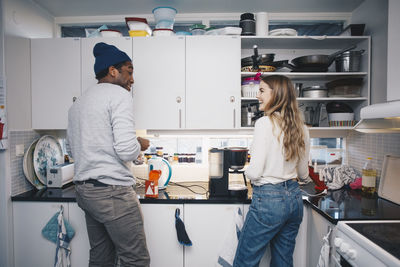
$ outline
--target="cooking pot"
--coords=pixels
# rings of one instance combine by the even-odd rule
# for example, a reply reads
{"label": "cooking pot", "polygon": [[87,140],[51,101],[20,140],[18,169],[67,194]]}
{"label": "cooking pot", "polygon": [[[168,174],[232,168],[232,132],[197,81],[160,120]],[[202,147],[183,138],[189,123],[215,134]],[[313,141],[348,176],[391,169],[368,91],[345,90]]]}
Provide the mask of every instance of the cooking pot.
{"label": "cooking pot", "polygon": [[229,151],[229,158],[230,166],[229,168],[233,170],[238,170],[243,169],[247,160],[248,150],[247,148],[243,147],[231,147],[226,149],[230,150]]}
{"label": "cooking pot", "polygon": [[303,97],[314,98],[328,97],[327,96],[327,90],[325,87],[318,85],[314,86],[312,86],[304,88],[302,88],[302,93]]}
{"label": "cooking pot", "polygon": [[311,55],[299,57],[296,58],[291,61],[292,64],[287,64],[285,67],[291,68],[292,70],[299,71],[323,71],[321,72],[327,71],[329,67],[333,62],[336,56],[337,56],[345,52],[353,49],[356,48],[356,44],[347,48],[338,51],[330,55]]}
{"label": "cooking pot", "polygon": [[360,71],[360,69],[361,57],[365,50],[361,50],[359,51],[348,51],[343,53],[339,55],[335,58],[335,63],[336,71],[339,72],[356,72]]}

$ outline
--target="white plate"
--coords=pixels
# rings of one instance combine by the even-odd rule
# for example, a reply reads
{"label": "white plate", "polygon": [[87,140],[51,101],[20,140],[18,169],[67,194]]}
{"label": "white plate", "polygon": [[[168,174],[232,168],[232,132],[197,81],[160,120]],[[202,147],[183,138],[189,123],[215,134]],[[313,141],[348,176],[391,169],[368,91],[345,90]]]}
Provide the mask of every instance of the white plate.
{"label": "white plate", "polygon": [[45,135],[39,139],[34,150],[33,157],[33,164],[35,172],[38,178],[43,184],[47,184],[47,168],[55,165],[64,163],[64,159],[62,150],[61,146],[57,140],[53,137],[49,135]]}
{"label": "white plate", "polygon": [[39,180],[35,172],[33,165],[33,152],[35,148],[38,141],[38,139],[31,144],[27,150],[24,155],[23,162],[23,171],[26,178],[33,186],[39,190],[45,187]]}
{"label": "white plate", "polygon": [[289,28],[284,28],[280,29],[276,29],[269,32],[269,35],[272,36],[297,36],[297,34],[298,34],[296,30]]}

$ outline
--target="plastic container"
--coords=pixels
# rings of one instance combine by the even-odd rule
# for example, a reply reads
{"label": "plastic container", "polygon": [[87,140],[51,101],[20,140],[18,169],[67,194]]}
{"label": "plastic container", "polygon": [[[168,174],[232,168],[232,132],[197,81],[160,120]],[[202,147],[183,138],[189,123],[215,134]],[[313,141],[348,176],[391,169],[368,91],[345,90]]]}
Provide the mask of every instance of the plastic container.
{"label": "plastic container", "polygon": [[120,31],[116,30],[109,29],[105,29],[100,31],[100,35],[103,37],[122,37],[122,33]]}
{"label": "plastic container", "polygon": [[[310,154],[311,162],[314,167],[315,163],[318,165],[325,165],[327,162],[327,146],[311,146],[310,149]],[[318,171],[317,169],[316,171]]]}
{"label": "plastic container", "polygon": [[152,10],[156,24],[163,20],[168,20],[174,22],[177,11],[175,8],[166,6],[160,6],[162,7],[157,7]]}
{"label": "plastic container", "polygon": [[[151,35],[151,29],[147,22],[148,21],[144,18],[132,17],[126,17],[125,19],[127,26],[128,27],[130,31],[145,31],[149,34],[147,35]],[[144,36],[142,35],[133,35],[136,36]]]}
{"label": "plastic container", "polygon": [[171,36],[175,35],[175,32],[173,30],[169,29],[154,29],[153,32],[153,36]]}
{"label": "plastic container", "polygon": [[372,166],[372,158],[368,157],[363,166],[362,171],[362,193],[371,195],[375,193],[376,191],[376,176],[377,172],[376,171]]}
{"label": "plastic container", "polygon": [[194,24],[189,27],[190,31],[192,34],[193,35],[204,35],[206,32],[205,27],[206,29],[206,26],[202,24]]}
{"label": "plastic container", "polygon": [[174,25],[174,21],[168,20],[162,20],[158,22],[155,26],[156,29],[170,29],[172,30]]}
{"label": "plastic container", "polygon": [[144,37],[149,36],[149,33],[147,31],[139,30],[130,30],[129,32],[129,36],[134,37]]}

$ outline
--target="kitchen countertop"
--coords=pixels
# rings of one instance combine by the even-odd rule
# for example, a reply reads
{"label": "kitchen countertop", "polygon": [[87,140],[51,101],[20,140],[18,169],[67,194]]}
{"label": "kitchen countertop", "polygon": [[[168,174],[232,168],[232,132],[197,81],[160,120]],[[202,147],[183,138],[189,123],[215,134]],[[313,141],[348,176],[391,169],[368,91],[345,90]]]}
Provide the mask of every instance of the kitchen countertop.
{"label": "kitchen countertop", "polygon": [[[309,205],[320,214],[335,225],[339,220],[396,220],[400,219],[400,205],[391,202],[381,198],[376,195],[368,198],[363,195],[360,190],[353,190],[344,186],[341,190],[329,191],[327,195],[315,197],[303,195],[304,203]],[[220,198],[212,199],[205,194],[208,187],[207,182],[185,182],[183,183],[172,183],[164,190],[160,190],[158,199],[144,198],[144,188],[139,182],[136,191],[141,203],[172,204],[196,203],[201,204],[233,204],[238,203],[251,204],[251,197],[247,199]],[[74,187],[72,184],[63,189],[53,189],[33,190],[11,197],[12,201],[35,201],[58,202],[75,202],[75,194]],[[315,194],[314,183],[300,186],[304,191],[310,194]],[[251,196],[251,186],[249,187],[249,196]]]}

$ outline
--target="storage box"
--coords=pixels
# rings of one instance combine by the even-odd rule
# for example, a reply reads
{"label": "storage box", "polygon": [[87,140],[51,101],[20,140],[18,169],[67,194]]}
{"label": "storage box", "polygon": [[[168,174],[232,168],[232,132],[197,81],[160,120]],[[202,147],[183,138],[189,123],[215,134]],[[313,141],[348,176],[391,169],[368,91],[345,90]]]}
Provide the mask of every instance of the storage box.
{"label": "storage box", "polygon": [[328,165],[342,165],[344,162],[344,150],[340,148],[328,148],[327,150],[326,161]]}
{"label": "storage box", "polygon": [[327,156],[327,146],[311,146],[310,149],[310,156],[312,163],[313,167],[316,162],[317,164],[318,165],[325,165],[327,161],[326,154]]}

